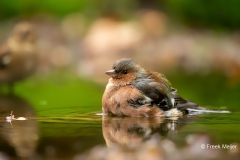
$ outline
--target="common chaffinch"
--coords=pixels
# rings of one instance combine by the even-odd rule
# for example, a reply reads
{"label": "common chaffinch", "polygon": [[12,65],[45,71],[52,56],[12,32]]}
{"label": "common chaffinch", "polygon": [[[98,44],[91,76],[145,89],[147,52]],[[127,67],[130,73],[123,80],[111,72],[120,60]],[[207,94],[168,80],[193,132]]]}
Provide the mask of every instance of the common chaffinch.
{"label": "common chaffinch", "polygon": [[123,116],[137,117],[166,116],[179,116],[187,112],[183,105],[197,106],[196,104],[186,100],[181,97],[176,93],[176,89],[172,88],[171,84],[163,74],[156,72],[148,71],[143,68],[139,65],[134,62],[130,59],[122,59],[115,62],[111,70],[106,71],[106,74],[111,77],[109,80],[102,98],[102,108],[104,115]]}

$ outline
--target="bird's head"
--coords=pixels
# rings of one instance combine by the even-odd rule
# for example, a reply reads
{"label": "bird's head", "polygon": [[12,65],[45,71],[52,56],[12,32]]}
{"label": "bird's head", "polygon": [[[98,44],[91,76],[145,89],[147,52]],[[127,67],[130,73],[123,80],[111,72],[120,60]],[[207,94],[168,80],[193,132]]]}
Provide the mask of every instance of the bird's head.
{"label": "bird's head", "polygon": [[26,22],[21,22],[17,24],[14,28],[12,36],[16,39],[14,40],[16,40],[20,42],[31,42],[29,43],[35,42],[36,36],[33,30],[33,26],[30,23]]}
{"label": "bird's head", "polygon": [[105,72],[108,75],[115,81],[122,84],[128,84],[132,82],[138,76],[140,68],[141,67],[130,59],[122,59],[117,61],[113,64],[113,65],[112,69]]}

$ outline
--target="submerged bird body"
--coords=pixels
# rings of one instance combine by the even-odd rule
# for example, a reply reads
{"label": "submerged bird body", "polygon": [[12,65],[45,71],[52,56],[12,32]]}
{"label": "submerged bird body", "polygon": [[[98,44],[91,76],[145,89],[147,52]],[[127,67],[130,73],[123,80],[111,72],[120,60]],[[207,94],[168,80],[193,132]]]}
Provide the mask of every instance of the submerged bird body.
{"label": "submerged bird body", "polygon": [[102,100],[103,113],[118,116],[144,117],[157,116],[166,116],[166,110],[172,111],[169,115],[181,115],[182,113],[174,108],[177,104],[176,100],[183,101],[185,100],[176,94],[176,89],[172,88],[170,83],[163,74],[155,72],[147,71],[143,68],[129,59],[121,59],[123,60],[116,61],[113,66],[113,69],[105,73],[111,76],[104,92]]}
{"label": "submerged bird body", "polygon": [[36,67],[37,62],[37,58],[35,42],[35,36],[33,32],[32,26],[28,23],[27,22],[23,22],[16,25],[12,34],[5,43],[0,46],[0,83],[6,83],[11,84],[28,76],[34,72]]}

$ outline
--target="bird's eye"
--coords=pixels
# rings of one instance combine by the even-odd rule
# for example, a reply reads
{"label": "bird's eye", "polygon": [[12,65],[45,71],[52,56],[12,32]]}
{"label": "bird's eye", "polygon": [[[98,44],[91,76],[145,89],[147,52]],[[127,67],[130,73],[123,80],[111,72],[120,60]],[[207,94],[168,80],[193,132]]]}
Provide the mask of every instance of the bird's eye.
{"label": "bird's eye", "polygon": [[124,69],[123,74],[127,74],[127,71],[125,70]]}

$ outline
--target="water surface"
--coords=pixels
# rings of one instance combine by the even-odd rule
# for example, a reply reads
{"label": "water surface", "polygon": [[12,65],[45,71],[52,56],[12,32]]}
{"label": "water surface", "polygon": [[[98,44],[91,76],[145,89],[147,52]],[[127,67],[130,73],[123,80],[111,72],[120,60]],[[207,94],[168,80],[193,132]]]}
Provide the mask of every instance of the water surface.
{"label": "water surface", "polygon": [[[126,156],[138,158],[146,156],[149,160],[153,157],[169,159],[189,159],[196,158],[203,159],[235,158],[239,156],[240,130],[240,113],[235,102],[223,106],[232,112],[228,114],[206,114],[191,116],[185,116],[177,118],[127,118],[103,117],[97,113],[101,113],[101,96],[105,87],[77,78],[72,78],[60,79],[51,78],[47,81],[43,81],[32,79],[24,82],[15,87],[15,95],[0,94],[0,159],[20,159],[20,158],[33,159],[111,159],[111,153],[117,154],[119,158]],[[208,149],[207,145],[224,145],[236,145],[238,149],[234,150],[224,148],[218,149]],[[14,120],[10,122],[3,119],[12,111],[15,117],[25,117],[29,120],[21,121]],[[212,103],[212,99],[208,97],[205,101],[201,101],[200,104]],[[209,108],[218,109],[222,107],[215,105]],[[196,94],[196,102],[202,95]],[[201,148],[203,144],[206,148]],[[186,89],[185,92],[191,89]]]}

